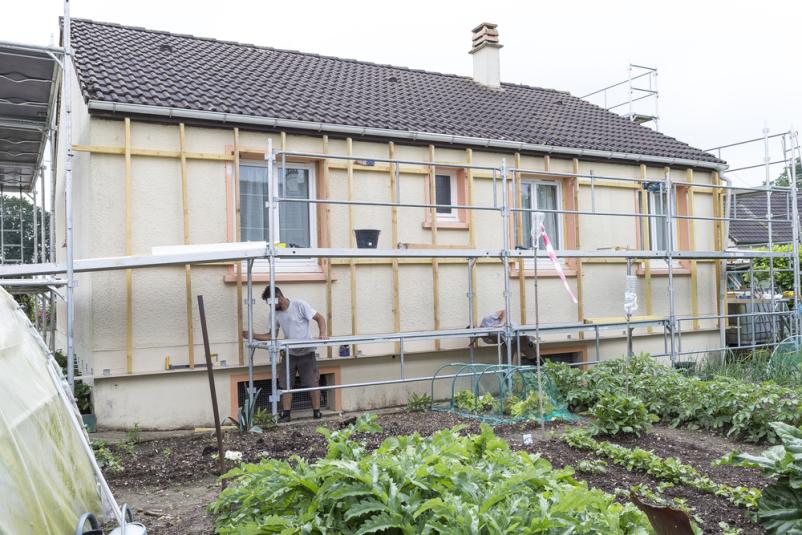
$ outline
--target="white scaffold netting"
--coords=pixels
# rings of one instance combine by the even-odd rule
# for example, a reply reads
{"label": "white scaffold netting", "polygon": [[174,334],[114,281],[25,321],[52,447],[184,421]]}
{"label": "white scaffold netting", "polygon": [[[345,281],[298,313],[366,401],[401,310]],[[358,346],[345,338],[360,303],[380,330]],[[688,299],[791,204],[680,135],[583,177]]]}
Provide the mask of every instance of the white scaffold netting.
{"label": "white scaffold netting", "polygon": [[38,334],[7,292],[0,287],[0,534],[74,534],[79,517],[85,512],[109,518],[115,506],[102,476],[96,477],[94,458],[76,408],[60,372]]}

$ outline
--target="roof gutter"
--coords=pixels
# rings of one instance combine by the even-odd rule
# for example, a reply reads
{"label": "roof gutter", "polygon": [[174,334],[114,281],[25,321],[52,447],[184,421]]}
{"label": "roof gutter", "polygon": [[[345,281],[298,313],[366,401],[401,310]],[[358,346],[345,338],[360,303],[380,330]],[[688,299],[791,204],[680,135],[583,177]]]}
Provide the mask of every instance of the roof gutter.
{"label": "roof gutter", "polygon": [[520,151],[563,154],[571,157],[632,161],[643,163],[647,162],[676,167],[698,167],[721,171],[727,169],[728,165],[706,161],[609,151],[564,147],[476,137],[389,129],[374,128],[264,117],[180,108],[90,100],[88,104],[89,110],[108,111],[115,113],[148,115],[172,118],[192,119],[225,123],[231,123],[313,131],[420,141],[435,143],[455,144]]}

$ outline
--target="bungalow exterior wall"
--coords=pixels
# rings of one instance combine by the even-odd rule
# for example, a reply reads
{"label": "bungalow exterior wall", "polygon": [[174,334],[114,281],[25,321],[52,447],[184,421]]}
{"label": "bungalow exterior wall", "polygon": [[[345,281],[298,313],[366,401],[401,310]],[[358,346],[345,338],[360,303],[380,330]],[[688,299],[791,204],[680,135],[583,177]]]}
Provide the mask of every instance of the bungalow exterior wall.
{"label": "bungalow exterior wall", "polygon": [[[120,271],[77,274],[75,348],[82,372],[94,376],[96,414],[102,427],[174,428],[208,424],[212,420],[204,369],[165,371],[165,357],[174,365],[188,363],[185,269],[181,266],[133,270],[132,279],[132,368],[127,370],[126,272]],[[74,196],[76,259],[125,255],[125,157],[78,149],[74,161]],[[131,156],[131,253],[149,255],[153,247],[183,244],[181,162],[177,157]],[[195,363],[203,362],[203,349],[195,296],[204,295],[212,354],[227,365],[216,369],[217,392],[224,416],[237,408],[232,393],[248,369],[240,362],[237,289],[231,265],[193,265],[191,270]],[[539,281],[541,323],[569,323],[591,318],[622,316],[626,264],[618,259],[583,260],[580,269],[568,261],[569,285],[580,297],[581,311],[570,301],[559,279],[546,271]],[[231,242],[235,223],[233,161],[190,159],[186,163],[189,205],[189,236],[192,244]],[[357,334],[394,332],[393,262],[389,260],[354,260]],[[403,259],[398,262],[400,330],[427,330],[435,328],[433,266],[429,259]],[[504,153],[474,149],[471,156],[475,165],[500,166],[503,157],[509,166],[563,172],[641,178],[639,165]],[[345,383],[397,378],[399,365],[392,343],[359,344],[360,358],[328,358],[322,349],[320,365]],[[239,129],[239,145],[242,161],[264,154],[270,139],[275,149],[337,155],[349,154],[349,140],[331,137],[326,147],[322,136],[259,132]],[[581,250],[641,249],[636,218],[581,215],[577,236]],[[439,328],[464,328],[469,322],[466,260],[439,260]],[[675,276],[676,314],[717,314],[715,262],[699,260],[693,278],[684,265]],[[74,144],[85,147],[125,147],[125,119],[92,117],[80,99],[74,103]],[[407,376],[428,376],[444,363],[467,360],[466,339],[443,339],[438,350],[432,340],[406,343]],[[353,410],[403,404],[411,392],[429,389],[428,382],[341,390],[336,396],[337,409]],[[474,211],[472,234],[467,228],[437,230],[437,244],[470,247],[471,233],[477,248],[498,249],[502,241],[501,217],[494,211]],[[351,266],[347,259],[331,263],[331,334],[352,335]],[[503,306],[503,265],[497,260],[480,260],[477,265],[475,318]],[[178,125],[133,120],[130,129],[130,145],[134,150],[181,151]],[[233,127],[185,126],[185,151],[231,156],[234,145]],[[373,168],[356,165],[353,172],[353,199],[369,201],[391,200],[391,174],[381,162]],[[318,208],[318,244],[351,247],[348,206],[331,206]],[[595,180],[596,211],[637,211],[639,185]],[[649,296],[645,277],[639,277],[640,315],[668,316],[668,279],[653,262]],[[426,226],[427,208],[398,208],[398,242],[432,244],[432,230]],[[322,161],[315,161],[319,199],[325,186],[331,199],[348,199],[348,175],[346,162],[330,160],[327,172]],[[353,228],[380,228],[380,248],[391,248],[392,222],[390,207],[353,207]],[[719,347],[718,328],[714,319],[683,323],[683,352]],[[327,285],[324,273],[313,280],[279,282],[289,297],[302,298],[327,315]],[[515,276],[510,283],[512,319],[518,323],[534,323],[533,278],[525,277],[523,288]],[[402,203],[428,203],[425,168],[403,165],[400,174]],[[714,222],[695,221],[678,228],[688,249],[715,250]],[[595,343],[574,334],[543,335],[547,349],[566,346],[595,358]],[[580,210],[591,210],[591,187],[588,179],[557,179],[569,200],[574,191]],[[714,198],[711,188],[694,188],[688,198],[690,211],[697,216],[714,216]],[[635,329],[635,351],[656,352],[665,350],[662,329]],[[485,170],[473,172],[473,203],[488,206],[493,198],[491,174]],[[388,143],[353,139],[351,153],[366,158],[389,158]],[[624,332],[602,331],[601,356],[609,359],[625,352]],[[395,158],[424,161],[430,158],[430,147],[395,144]],[[436,162],[467,163],[468,150],[435,146]],[[57,242],[65,236],[62,174],[56,204]],[[267,305],[256,299],[255,330],[266,331]],[[712,184],[716,177],[710,172],[696,170],[693,183]],[[266,351],[256,351],[257,374],[268,373]],[[570,216],[562,216],[562,240],[575,231]],[[664,167],[645,167],[646,177],[663,180]],[[485,348],[476,358],[495,363],[496,348]],[[688,181],[687,169],[671,169],[672,180]],[[63,334],[65,312],[59,310],[59,328]],[[527,316],[522,317],[521,288]]]}

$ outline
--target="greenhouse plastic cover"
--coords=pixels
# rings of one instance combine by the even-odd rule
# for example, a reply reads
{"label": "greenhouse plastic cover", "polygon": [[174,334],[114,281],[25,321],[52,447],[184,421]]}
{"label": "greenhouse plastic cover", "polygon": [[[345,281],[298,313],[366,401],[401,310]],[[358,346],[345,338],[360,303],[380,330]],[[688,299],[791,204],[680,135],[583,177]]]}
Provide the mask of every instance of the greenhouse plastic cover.
{"label": "greenhouse plastic cover", "polygon": [[116,505],[97,467],[76,407],[58,367],[36,331],[13,299],[4,289],[0,288],[0,407],[0,534],[74,534],[79,517],[85,512],[107,517],[116,510]]}

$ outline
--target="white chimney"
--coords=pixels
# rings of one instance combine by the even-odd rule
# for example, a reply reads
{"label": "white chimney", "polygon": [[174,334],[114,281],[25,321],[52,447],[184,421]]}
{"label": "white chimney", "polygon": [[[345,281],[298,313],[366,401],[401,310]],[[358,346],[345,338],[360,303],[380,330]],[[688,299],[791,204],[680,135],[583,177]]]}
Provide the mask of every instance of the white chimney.
{"label": "white chimney", "polygon": [[502,46],[499,42],[499,36],[496,24],[484,22],[472,30],[472,48],[470,53],[473,57],[473,78],[475,82],[490,88],[500,89],[500,64],[499,57]]}

